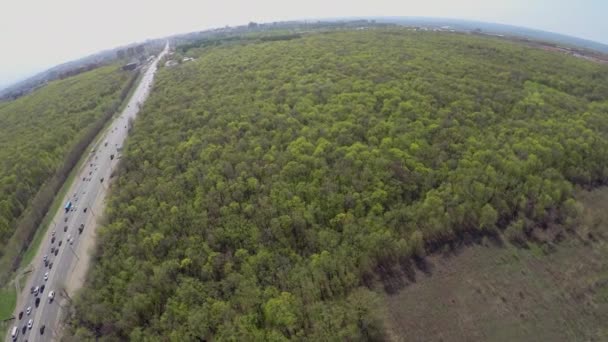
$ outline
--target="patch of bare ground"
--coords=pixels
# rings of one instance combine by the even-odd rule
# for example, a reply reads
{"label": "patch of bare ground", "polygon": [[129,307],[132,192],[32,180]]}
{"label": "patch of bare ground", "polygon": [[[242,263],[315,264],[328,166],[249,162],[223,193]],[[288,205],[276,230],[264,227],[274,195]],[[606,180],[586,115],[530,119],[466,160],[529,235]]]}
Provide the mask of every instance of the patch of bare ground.
{"label": "patch of bare ground", "polygon": [[446,248],[446,252],[432,255],[415,265],[405,266],[401,276],[386,277],[384,284],[387,293],[384,297],[386,336],[392,341],[608,341],[608,187],[589,192],[581,190],[579,197],[585,209],[580,226],[556,245],[529,244],[527,248],[516,247],[509,244],[499,245],[486,238],[462,247]]}

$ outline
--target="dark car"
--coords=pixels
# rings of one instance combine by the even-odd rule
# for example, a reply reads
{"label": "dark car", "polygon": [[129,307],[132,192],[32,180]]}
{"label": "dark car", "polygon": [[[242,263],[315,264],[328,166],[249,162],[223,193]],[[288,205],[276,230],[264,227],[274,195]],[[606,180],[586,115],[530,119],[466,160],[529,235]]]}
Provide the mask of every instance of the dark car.
{"label": "dark car", "polygon": [[68,226],[65,226],[64,228],[64,232],[67,232]]}
{"label": "dark car", "polygon": [[46,325],[42,325],[40,328],[40,333],[41,335],[44,334],[45,326]]}
{"label": "dark car", "polygon": [[62,244],[62,240],[59,240],[58,242],[58,246],[61,246]]}
{"label": "dark car", "polygon": [[40,287],[40,293],[42,293],[44,291],[45,287],[45,286],[43,283]]}
{"label": "dark car", "polygon": [[40,302],[40,297],[36,297],[35,302],[35,306],[38,307]]}
{"label": "dark car", "polygon": [[20,313],[19,311],[18,318],[20,320],[21,320],[23,316],[23,311],[21,311]]}
{"label": "dark car", "polygon": [[50,268],[48,269],[52,269],[53,263],[51,262],[48,267]]}
{"label": "dark car", "polygon": [[55,237],[52,237],[51,239],[51,243],[54,243],[55,241]]}
{"label": "dark car", "polygon": [[27,330],[27,326],[25,324],[22,329],[22,334],[25,334]]}
{"label": "dark car", "polygon": [[35,287],[33,285],[31,288],[31,292],[29,293],[33,294],[34,292]]}
{"label": "dark car", "polygon": [[65,217],[64,220],[64,222],[67,222],[68,221],[68,217]]}
{"label": "dark car", "polygon": [[58,249],[56,249],[54,254],[55,254],[56,257],[58,254]]}
{"label": "dark car", "polygon": [[84,208],[84,213],[86,213],[88,208]]}

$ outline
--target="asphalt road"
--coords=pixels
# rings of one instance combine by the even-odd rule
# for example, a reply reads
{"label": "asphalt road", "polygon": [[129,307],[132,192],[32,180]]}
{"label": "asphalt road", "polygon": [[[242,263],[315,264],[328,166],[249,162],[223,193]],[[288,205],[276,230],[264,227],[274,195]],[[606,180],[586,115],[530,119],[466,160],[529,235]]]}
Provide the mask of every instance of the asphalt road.
{"label": "asphalt road", "polygon": [[[80,234],[78,228],[84,224],[84,230],[91,229],[99,213],[93,211],[94,206],[105,197],[112,172],[118,161],[121,148],[128,134],[128,120],[134,118],[139,110],[139,105],[143,103],[149,94],[158,61],[169,50],[167,45],[162,53],[148,65],[146,71],[124,110],[112,123],[111,128],[107,130],[90,153],[86,163],[81,169],[57,214],[53,223],[42,242],[36,258],[33,262],[34,269],[21,296],[26,296],[18,301],[15,324],[19,330],[17,341],[46,341],[57,340],[61,306],[69,301],[63,288],[80,259],[81,254],[89,252],[80,248],[83,238],[93,238],[94,234]],[[30,289],[37,286],[44,289],[37,295],[30,293]],[[66,212],[64,207],[68,200],[72,202],[72,208]],[[43,258],[46,254],[50,265],[46,267]],[[48,299],[51,291],[55,292],[54,300]],[[26,326],[31,318],[33,322],[31,329]],[[11,341],[11,326],[6,340]],[[51,252],[52,247],[58,248],[57,254]],[[26,313],[27,307],[31,307],[31,314]],[[48,271],[48,280],[43,279]],[[52,243],[53,231],[55,235]],[[18,317],[23,312],[22,318]],[[72,240],[68,241],[69,236]]]}

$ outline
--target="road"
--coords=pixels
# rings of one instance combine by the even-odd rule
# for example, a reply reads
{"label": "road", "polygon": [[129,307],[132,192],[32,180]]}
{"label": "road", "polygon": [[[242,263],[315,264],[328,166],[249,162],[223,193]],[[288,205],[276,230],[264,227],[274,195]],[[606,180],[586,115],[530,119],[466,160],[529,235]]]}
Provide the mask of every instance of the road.
{"label": "road", "polygon": [[[92,244],[84,239],[93,239],[95,234],[90,231],[95,225],[97,212],[92,208],[100,208],[107,193],[107,188],[114,168],[118,162],[121,148],[128,134],[129,120],[135,118],[140,106],[148,96],[157,67],[157,63],[168,50],[167,44],[162,53],[148,65],[139,84],[121,114],[114,119],[111,126],[93,148],[86,162],[80,170],[54,220],[42,242],[36,257],[32,263],[34,270],[30,275],[26,286],[17,305],[15,325],[18,329],[17,341],[45,341],[58,340],[60,336],[58,331],[61,307],[70,301],[65,288],[69,287],[67,283],[84,253],[90,253],[85,249]],[[44,289],[37,295],[31,293],[30,289],[37,286]],[[66,211],[65,206],[69,200],[73,206]],[[6,341],[12,342],[10,327]],[[54,300],[48,299],[51,291],[55,291]],[[44,257],[48,256],[49,266],[45,266]],[[31,329],[26,327],[31,318],[33,322]],[[81,225],[85,225],[82,234],[78,229]],[[56,253],[51,253],[52,246],[58,249]],[[26,313],[26,307],[31,307],[31,314]],[[48,280],[43,279],[48,271]],[[24,313],[19,319],[20,312]]]}

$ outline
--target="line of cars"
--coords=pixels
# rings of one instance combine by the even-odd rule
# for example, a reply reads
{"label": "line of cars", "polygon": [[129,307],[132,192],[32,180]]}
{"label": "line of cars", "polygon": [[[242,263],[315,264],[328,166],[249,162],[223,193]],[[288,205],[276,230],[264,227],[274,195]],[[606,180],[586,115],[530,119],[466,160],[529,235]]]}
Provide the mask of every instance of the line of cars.
{"label": "line of cars", "polygon": [[[50,254],[44,254],[43,259],[44,267],[49,269],[43,274],[43,281],[44,283],[38,286],[32,286],[30,289],[30,293],[34,298],[34,308],[30,305],[18,314],[18,319],[22,320],[24,316],[30,317],[32,313],[40,304],[41,298],[46,286],[46,283],[49,279],[50,273],[53,267],[52,257],[57,256],[63,241],[58,235],[57,231],[53,230],[51,233],[50,246]],[[67,235],[66,242],[72,245],[74,242],[74,238],[71,234],[67,233],[68,227],[67,223],[69,219],[68,214],[77,210],[77,208],[70,199],[66,204],[65,211],[64,223],[66,223],[63,230]],[[11,331],[11,337],[15,342],[21,332],[24,336],[27,331],[32,329],[33,325],[33,318],[29,318],[20,331],[18,326],[14,326]],[[55,290],[50,290],[47,297],[50,304],[55,300]],[[43,335],[46,327],[44,324],[40,326],[40,334]],[[84,225],[82,222],[78,229],[80,235],[84,229]],[[72,199],[76,202],[78,200],[75,193]],[[87,208],[85,208],[83,212],[87,213]]]}

